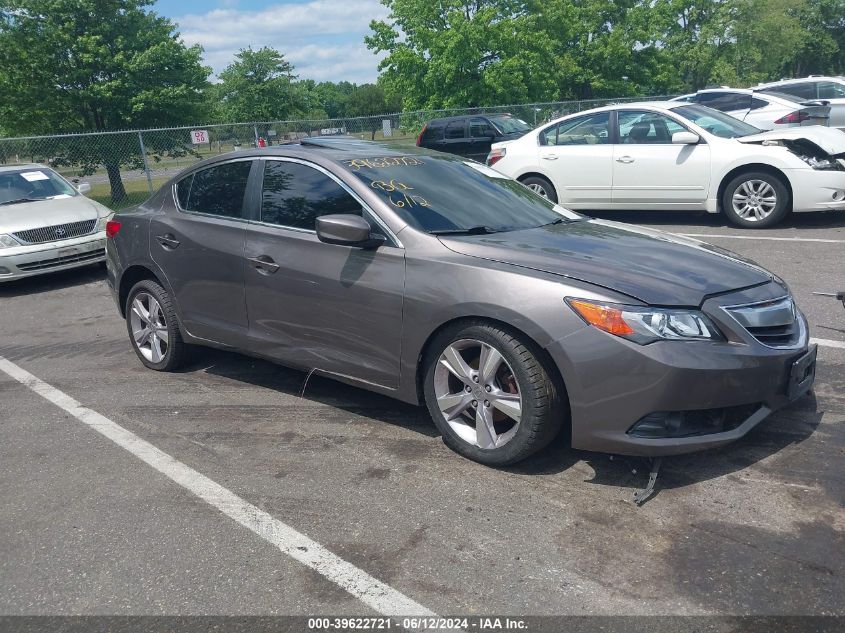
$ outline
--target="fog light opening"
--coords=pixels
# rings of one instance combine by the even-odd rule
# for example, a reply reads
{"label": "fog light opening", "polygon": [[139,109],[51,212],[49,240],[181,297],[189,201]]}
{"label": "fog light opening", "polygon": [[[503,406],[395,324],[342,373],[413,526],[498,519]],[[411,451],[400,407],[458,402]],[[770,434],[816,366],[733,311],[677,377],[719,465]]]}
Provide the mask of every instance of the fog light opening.
{"label": "fog light opening", "polygon": [[627,432],[630,436],[648,439],[661,439],[699,436],[726,432],[737,428],[760,408],[760,403],[750,405],[690,411],[661,411],[648,414],[635,423]]}

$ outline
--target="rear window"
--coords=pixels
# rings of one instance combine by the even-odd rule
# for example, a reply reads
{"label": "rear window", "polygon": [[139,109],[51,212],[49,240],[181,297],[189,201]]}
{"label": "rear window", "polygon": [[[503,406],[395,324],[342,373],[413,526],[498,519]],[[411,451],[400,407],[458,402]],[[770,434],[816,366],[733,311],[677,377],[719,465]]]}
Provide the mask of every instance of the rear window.
{"label": "rear window", "polygon": [[429,232],[469,229],[475,227],[487,227],[490,232],[531,228],[578,216],[564,214],[562,209],[519,183],[483,165],[452,156],[436,156],[416,154],[356,158],[341,161],[352,174],[381,196],[404,221],[418,229]]}
{"label": "rear window", "polygon": [[780,96],[785,95],[789,95],[796,98],[807,100],[816,98],[816,88],[814,82],[801,82],[781,85],[765,88],[761,91]]}
{"label": "rear window", "polygon": [[[183,194],[177,185],[177,195],[179,196],[180,206],[187,211],[230,218],[240,218],[244,217],[243,203],[252,161],[237,161],[216,166],[195,172],[184,205],[181,198]],[[180,187],[184,183],[186,179],[179,183]]]}
{"label": "rear window", "polygon": [[448,123],[445,130],[445,139],[461,139],[465,138],[465,120],[459,119]]}
{"label": "rear window", "polygon": [[442,140],[443,136],[444,124],[442,121],[433,121],[428,124],[425,129],[422,136],[422,142],[433,142]]}

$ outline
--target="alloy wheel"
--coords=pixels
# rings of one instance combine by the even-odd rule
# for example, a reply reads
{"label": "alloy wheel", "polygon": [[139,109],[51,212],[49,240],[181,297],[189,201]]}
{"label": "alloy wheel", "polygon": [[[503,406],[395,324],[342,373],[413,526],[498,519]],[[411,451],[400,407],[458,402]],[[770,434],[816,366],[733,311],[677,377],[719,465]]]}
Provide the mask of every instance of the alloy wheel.
{"label": "alloy wheel", "polygon": [[543,197],[548,199],[549,197],[547,192],[545,188],[541,184],[535,183],[528,184],[528,188]]}
{"label": "alloy wheel", "polygon": [[140,292],[134,298],[131,305],[130,324],[134,343],[144,358],[153,363],[158,363],[162,361],[167,353],[168,345],[168,329],[165,317],[160,304],[152,295],[146,292]]}
{"label": "alloy wheel", "polygon": [[775,209],[778,203],[777,194],[774,188],[770,183],[763,180],[753,179],[741,183],[734,192],[732,199],[733,209],[737,216],[750,222],[760,221],[768,217]]}
{"label": "alloy wheel", "polygon": [[490,344],[472,339],[462,339],[451,343],[440,355],[434,373],[434,389],[438,408],[451,429],[464,441],[479,448],[488,450],[498,448],[509,442],[515,436],[521,420],[522,410],[522,398],[516,377],[512,369],[501,353]]}

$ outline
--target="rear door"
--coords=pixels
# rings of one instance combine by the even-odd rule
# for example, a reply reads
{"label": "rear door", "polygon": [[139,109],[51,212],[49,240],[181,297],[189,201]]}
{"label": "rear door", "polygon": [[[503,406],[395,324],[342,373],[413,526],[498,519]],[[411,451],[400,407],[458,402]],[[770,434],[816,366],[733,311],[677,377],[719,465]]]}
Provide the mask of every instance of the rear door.
{"label": "rear door", "polygon": [[469,148],[468,146],[467,157],[480,162],[484,162],[491,148],[497,133],[495,129],[487,119],[482,117],[473,117],[469,119],[468,138]]}
{"label": "rear door", "polygon": [[[260,189],[260,217],[248,227],[245,250],[246,299],[249,316],[250,348],[262,355],[272,357],[306,369],[317,369],[395,388],[398,382],[405,269],[404,249],[374,215],[341,181],[319,166],[299,160],[268,158],[262,161],[263,183]],[[384,234],[388,241],[375,251],[320,242],[315,231],[316,218],[322,214],[363,214],[378,233]]]}
{"label": "rear door", "polygon": [[467,118],[463,117],[446,122],[445,127],[442,148],[436,148],[442,151],[462,156],[467,156],[469,152],[469,140],[467,136]]}
{"label": "rear door", "polygon": [[658,112],[632,109],[617,111],[619,143],[614,146],[613,177],[613,207],[631,209],[674,208],[681,209],[699,209],[705,206],[710,176],[710,148],[706,143],[692,144],[672,144],[673,133],[690,131],[675,119]]}
{"label": "rear door", "polygon": [[585,209],[600,209],[612,201],[612,174],[613,148],[610,130],[610,112],[602,112],[569,119],[545,128],[540,134],[538,151],[539,163],[544,173],[550,177],[558,195],[558,200],[562,205]]}
{"label": "rear door", "polygon": [[150,245],[151,257],[163,271],[174,293],[184,326],[193,336],[233,346],[243,346],[248,326],[245,303],[243,257],[248,213],[246,196],[254,160],[239,159],[197,171],[180,180],[174,187],[175,195],[163,206],[164,213],[154,216],[150,225]]}

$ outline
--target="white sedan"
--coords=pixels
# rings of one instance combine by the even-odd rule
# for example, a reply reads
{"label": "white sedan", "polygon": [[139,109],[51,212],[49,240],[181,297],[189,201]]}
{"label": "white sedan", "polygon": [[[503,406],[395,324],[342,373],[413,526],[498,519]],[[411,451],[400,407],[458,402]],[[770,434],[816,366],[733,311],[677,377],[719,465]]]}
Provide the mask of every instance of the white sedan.
{"label": "white sedan", "polygon": [[550,122],[516,140],[493,144],[486,164],[563,206],[578,210],[618,209],[623,210],[705,210],[711,213],[724,212],[730,221],[742,227],[765,228],[780,222],[790,211],[845,210],[845,132],[820,126],[798,127],[766,132],[705,106],[680,102],[649,102],[605,107],[575,114]]}

